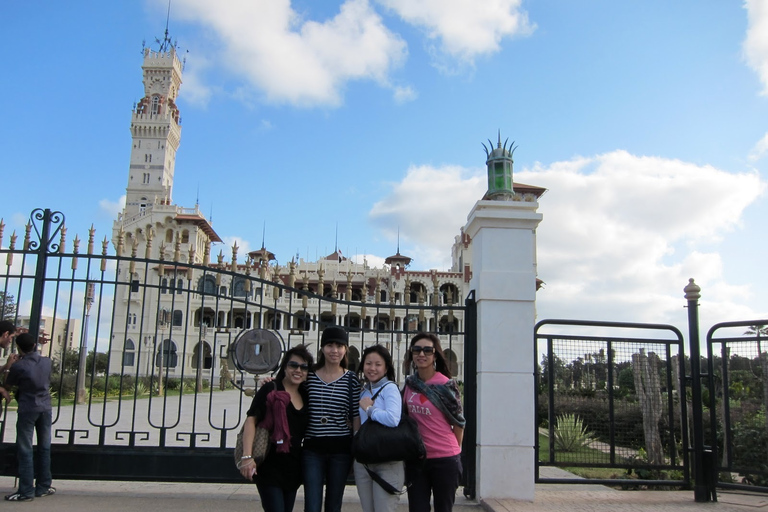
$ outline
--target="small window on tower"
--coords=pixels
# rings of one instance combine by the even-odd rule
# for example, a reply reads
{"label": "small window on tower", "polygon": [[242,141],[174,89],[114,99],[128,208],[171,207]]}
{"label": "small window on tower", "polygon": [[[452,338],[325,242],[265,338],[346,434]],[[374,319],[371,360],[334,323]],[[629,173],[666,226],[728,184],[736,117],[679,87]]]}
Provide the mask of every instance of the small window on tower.
{"label": "small window on tower", "polygon": [[160,114],[160,98],[157,94],[152,97],[151,110],[151,114],[154,115]]}

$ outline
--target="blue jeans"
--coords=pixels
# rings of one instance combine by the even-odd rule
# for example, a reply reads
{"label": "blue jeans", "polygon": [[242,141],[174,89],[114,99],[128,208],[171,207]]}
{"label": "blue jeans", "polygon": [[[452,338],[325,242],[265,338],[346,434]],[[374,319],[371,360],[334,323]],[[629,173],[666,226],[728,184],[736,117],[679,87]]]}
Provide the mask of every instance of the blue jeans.
{"label": "blue jeans", "polygon": [[320,512],[323,504],[323,483],[326,487],[324,506],[325,512],[341,512],[344,490],[353,460],[351,454],[322,454],[305,449],[303,449],[303,468],[305,503],[305,512]]}
{"label": "blue jeans", "polygon": [[[17,449],[19,480],[18,492],[23,495],[31,497],[45,492],[50,488],[52,480],[50,464],[52,411],[38,412],[18,412],[17,414]],[[37,433],[37,444],[36,457],[33,462],[33,432]]]}
{"label": "blue jeans", "polygon": [[292,512],[297,494],[297,489],[288,490],[277,486],[257,484],[257,486],[264,512]]}

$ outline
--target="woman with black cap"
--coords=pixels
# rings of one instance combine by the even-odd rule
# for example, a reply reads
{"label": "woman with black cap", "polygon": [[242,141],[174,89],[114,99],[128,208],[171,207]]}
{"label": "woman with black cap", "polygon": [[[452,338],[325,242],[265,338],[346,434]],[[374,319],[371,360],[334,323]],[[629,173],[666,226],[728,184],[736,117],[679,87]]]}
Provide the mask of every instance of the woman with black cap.
{"label": "woman with black cap", "polygon": [[[303,446],[303,467],[305,502],[305,512],[320,512],[323,505],[325,512],[340,512],[345,485],[353,461],[351,451],[353,434],[360,426],[358,403],[360,384],[354,373],[347,370],[348,334],[343,328],[337,326],[325,327],[321,339],[321,348],[314,371],[308,376],[307,385],[309,396],[309,422]],[[326,486],[323,500],[323,482]]]}

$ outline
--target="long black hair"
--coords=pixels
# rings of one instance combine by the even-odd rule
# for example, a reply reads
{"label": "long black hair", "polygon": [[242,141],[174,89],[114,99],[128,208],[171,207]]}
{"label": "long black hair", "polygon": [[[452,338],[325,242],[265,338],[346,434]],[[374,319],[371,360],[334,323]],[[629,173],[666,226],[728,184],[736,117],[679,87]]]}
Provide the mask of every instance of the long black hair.
{"label": "long black hair", "polygon": [[441,373],[447,377],[452,379],[452,376],[448,365],[438,336],[432,333],[420,332],[413,337],[410,343],[404,362],[406,373],[413,362],[413,355],[410,348],[414,346],[417,341],[424,339],[431,341],[435,350],[435,368],[437,372]]}
{"label": "long black hair", "polygon": [[364,368],[366,357],[371,354],[375,353],[382,357],[385,363],[386,369],[386,378],[391,381],[395,381],[395,370],[391,354],[384,345],[377,344],[369,347],[364,350],[362,355],[358,373],[361,379],[364,379]]}
{"label": "long black hair", "polygon": [[313,363],[313,357],[304,344],[299,344],[286,351],[280,364],[278,372],[274,380],[281,382],[285,378],[287,365],[292,356],[296,356],[304,360],[311,370]]}

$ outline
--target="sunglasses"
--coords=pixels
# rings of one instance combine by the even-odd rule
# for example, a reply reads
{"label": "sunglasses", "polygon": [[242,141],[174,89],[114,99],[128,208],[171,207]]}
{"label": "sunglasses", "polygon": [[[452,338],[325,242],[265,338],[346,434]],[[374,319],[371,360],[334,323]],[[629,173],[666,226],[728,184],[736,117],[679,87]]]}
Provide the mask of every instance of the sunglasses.
{"label": "sunglasses", "polygon": [[425,355],[429,355],[434,353],[435,352],[435,348],[431,346],[412,346],[411,349],[412,354],[418,354],[423,352]]}
{"label": "sunglasses", "polygon": [[290,361],[287,363],[287,367],[296,370],[294,369],[299,369],[302,371],[308,371],[309,369],[309,365],[305,363],[299,363],[295,361]]}

